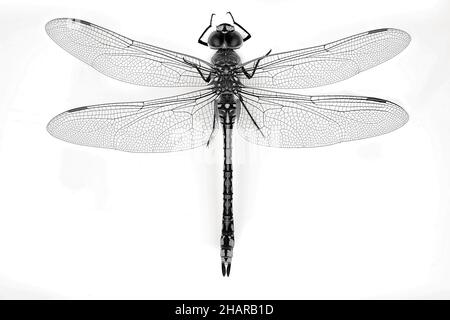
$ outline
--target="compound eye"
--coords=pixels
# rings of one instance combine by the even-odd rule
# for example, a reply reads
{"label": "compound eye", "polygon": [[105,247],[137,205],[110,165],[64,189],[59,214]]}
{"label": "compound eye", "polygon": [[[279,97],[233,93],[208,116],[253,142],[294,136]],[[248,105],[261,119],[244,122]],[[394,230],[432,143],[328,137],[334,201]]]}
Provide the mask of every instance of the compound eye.
{"label": "compound eye", "polygon": [[226,27],[226,31],[230,32],[233,31],[234,31],[234,27],[231,25],[227,25]]}
{"label": "compound eye", "polygon": [[222,46],[224,41],[222,34],[214,32],[214,33],[211,34],[208,40],[208,44],[212,47],[214,48],[218,48]]}
{"label": "compound eye", "polygon": [[227,34],[226,38],[226,42],[229,48],[239,48],[242,44],[242,37],[238,34],[234,32],[230,32],[232,33]]}

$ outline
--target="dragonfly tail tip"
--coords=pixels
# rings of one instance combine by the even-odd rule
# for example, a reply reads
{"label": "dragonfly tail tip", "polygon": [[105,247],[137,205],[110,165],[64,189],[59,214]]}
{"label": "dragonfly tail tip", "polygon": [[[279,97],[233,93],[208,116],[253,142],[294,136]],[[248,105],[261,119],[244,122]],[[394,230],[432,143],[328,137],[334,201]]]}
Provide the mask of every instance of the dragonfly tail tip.
{"label": "dragonfly tail tip", "polygon": [[225,278],[225,276],[229,277],[231,269],[231,262],[222,262],[222,274]]}

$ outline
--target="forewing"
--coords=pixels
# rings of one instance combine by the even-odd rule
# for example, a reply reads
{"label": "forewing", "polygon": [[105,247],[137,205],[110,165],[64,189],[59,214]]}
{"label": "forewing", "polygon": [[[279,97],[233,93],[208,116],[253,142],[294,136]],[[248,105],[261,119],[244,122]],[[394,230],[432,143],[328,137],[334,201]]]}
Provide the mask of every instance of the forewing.
{"label": "forewing", "polygon": [[197,58],[160,48],[127,38],[114,32],[86,21],[68,18],[61,18],[47,22],[46,29],[49,36],[60,46],[71,54],[107,76],[129,83],[146,86],[202,86],[206,84],[192,64],[196,64],[207,76],[211,68],[209,63]]}
{"label": "forewing", "polygon": [[[410,41],[409,33],[396,29],[386,28],[365,32],[323,45],[299,50],[269,55],[262,58],[253,77],[248,80],[241,72],[241,80],[244,85],[261,88],[281,88],[288,89],[316,87],[342,81],[388,60],[395,56],[407,47]],[[250,74],[258,59],[257,58],[242,65]]]}
{"label": "forewing", "polygon": [[[384,134],[400,128],[408,121],[408,115],[401,107],[391,102],[381,99],[368,97],[346,96],[308,96],[280,93],[270,91],[254,89],[245,89],[241,95],[244,106],[241,109],[238,125],[239,131],[243,138],[253,143],[265,146],[288,148],[324,146],[342,142],[372,137]],[[259,131],[254,122],[259,126]]]}
{"label": "forewing", "polygon": [[213,102],[216,94],[208,89],[172,97],[142,102],[120,103],[105,104],[92,106],[75,108],[60,114],[51,120],[47,127],[49,133],[59,139],[76,144],[95,147],[115,149],[130,152],[169,152],[190,149],[206,144],[213,130],[214,112]]}

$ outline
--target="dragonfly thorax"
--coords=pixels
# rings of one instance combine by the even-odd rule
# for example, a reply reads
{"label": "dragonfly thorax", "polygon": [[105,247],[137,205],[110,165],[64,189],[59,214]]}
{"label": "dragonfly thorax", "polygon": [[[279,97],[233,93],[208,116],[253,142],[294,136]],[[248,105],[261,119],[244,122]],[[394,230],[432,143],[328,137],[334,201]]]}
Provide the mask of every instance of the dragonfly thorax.
{"label": "dragonfly thorax", "polygon": [[212,79],[211,83],[215,88],[216,92],[220,93],[227,92],[233,92],[241,86],[239,79],[236,74],[236,66],[240,63],[240,59],[236,52],[232,50],[218,50],[214,55],[211,60],[215,68],[216,72],[216,76]]}
{"label": "dragonfly thorax", "polygon": [[234,74],[230,73],[231,74],[220,74],[214,78],[211,82],[211,83],[214,87],[215,91],[218,93],[233,92],[234,93],[240,86],[240,82],[238,78]]}
{"label": "dragonfly thorax", "polygon": [[235,66],[241,63],[241,60],[239,56],[236,52],[236,51],[229,49],[219,49],[213,56],[211,59],[212,64],[217,67],[224,66],[234,67]]}

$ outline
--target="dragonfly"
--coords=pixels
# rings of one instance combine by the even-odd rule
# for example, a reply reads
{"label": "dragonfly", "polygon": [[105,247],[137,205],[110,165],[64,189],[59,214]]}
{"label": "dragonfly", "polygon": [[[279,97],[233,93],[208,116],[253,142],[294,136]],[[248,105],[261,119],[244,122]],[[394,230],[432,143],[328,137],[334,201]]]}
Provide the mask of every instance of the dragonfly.
{"label": "dragonfly", "polygon": [[296,148],[319,147],[386,134],[403,126],[408,120],[408,113],[397,104],[381,98],[343,95],[304,95],[271,91],[266,89],[301,89],[327,85],[347,79],[394,57],[407,47],[411,39],[407,32],[392,28],[382,28],[361,33],[322,45],[279,53],[268,52],[250,61],[242,62],[237,51],[252,35],[227,12],[231,21],[213,26],[213,13],[207,26],[198,39],[198,43],[215,51],[209,61],[134,40],[87,21],[71,18],[58,18],[46,23],[46,32],[60,47],[106,76],[131,84],[153,87],[198,87],[194,92],[140,102],[110,103],[78,107],[55,116],[47,125],[48,132],[54,137],[74,144],[139,153],[156,153],[180,151],[209,145],[219,129],[223,132],[224,152],[223,187],[223,207],[220,249],[222,276],[229,276],[235,243],[233,209],[232,133],[234,129],[248,142],[267,147]]}

